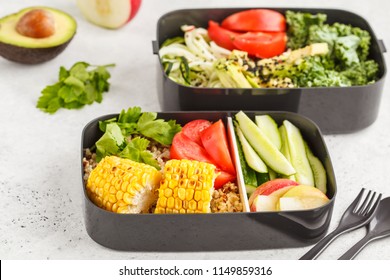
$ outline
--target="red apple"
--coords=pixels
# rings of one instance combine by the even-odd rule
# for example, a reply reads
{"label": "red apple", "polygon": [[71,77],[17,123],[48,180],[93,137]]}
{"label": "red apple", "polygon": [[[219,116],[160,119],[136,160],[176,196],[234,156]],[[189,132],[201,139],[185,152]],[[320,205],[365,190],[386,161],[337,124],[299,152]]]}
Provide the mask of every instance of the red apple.
{"label": "red apple", "polygon": [[292,180],[280,178],[272,180],[266,182],[261,185],[253,192],[249,198],[249,204],[250,208],[253,203],[255,198],[259,195],[269,195],[278,190],[285,187],[290,186],[294,186],[298,185],[298,183]]}
{"label": "red apple", "polygon": [[77,4],[80,10],[85,17],[91,22],[99,26],[112,29],[116,29],[121,27],[127,23],[135,16],[139,9],[141,4],[141,0],[77,0]]}

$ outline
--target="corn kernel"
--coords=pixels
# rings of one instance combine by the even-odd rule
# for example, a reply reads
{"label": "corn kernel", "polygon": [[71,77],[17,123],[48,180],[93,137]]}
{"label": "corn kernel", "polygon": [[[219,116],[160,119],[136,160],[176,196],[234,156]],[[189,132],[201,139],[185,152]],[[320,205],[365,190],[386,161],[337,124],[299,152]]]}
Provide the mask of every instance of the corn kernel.
{"label": "corn kernel", "polygon": [[173,194],[173,193],[172,189],[168,188],[164,190],[164,194],[166,198],[167,196],[167,198],[172,196]]}
{"label": "corn kernel", "polygon": [[197,206],[197,205],[196,201],[192,200],[189,202],[189,209],[191,210],[195,210]]}
{"label": "corn kernel", "polygon": [[174,188],[173,191],[173,196],[174,198],[178,197],[178,188]]}
{"label": "corn kernel", "polygon": [[182,200],[179,200],[181,199],[177,197],[176,199],[175,197],[175,209],[179,210],[180,209],[182,208]]}
{"label": "corn kernel", "polygon": [[178,180],[172,180],[170,181],[169,182],[169,188],[173,189],[177,187],[178,185]]}
{"label": "corn kernel", "polygon": [[124,181],[121,186],[121,191],[126,192],[128,187],[129,183],[128,181]]}
{"label": "corn kernel", "polygon": [[194,195],[194,190],[192,189],[186,189],[186,200],[190,201],[191,200],[193,199]]}
{"label": "corn kernel", "polygon": [[174,208],[174,202],[175,204],[174,196],[173,198],[172,196],[168,198],[167,201],[167,207],[171,209]]}
{"label": "corn kernel", "polygon": [[132,204],[133,198],[129,193],[124,193],[123,197],[123,201],[128,204]]}
{"label": "corn kernel", "polygon": [[120,207],[117,209],[117,213],[124,214],[128,213],[129,211],[128,206],[122,206],[124,207]]}
{"label": "corn kernel", "polygon": [[178,191],[178,196],[181,200],[185,200],[186,198],[186,189],[184,188],[179,188]]}
{"label": "corn kernel", "polygon": [[110,194],[108,200],[110,203],[115,203],[117,200],[116,195],[114,194]]}
{"label": "corn kernel", "polygon": [[112,194],[116,194],[117,191],[114,186],[110,186],[109,189],[109,193]]}
{"label": "corn kernel", "polygon": [[127,203],[122,200],[118,200],[117,203],[118,207],[122,207],[127,205]]}
{"label": "corn kernel", "polygon": [[202,200],[205,201],[210,201],[211,199],[210,192],[205,190],[203,190],[202,193]]}
{"label": "corn kernel", "polygon": [[195,191],[194,196],[195,201],[200,201],[202,198],[202,193],[199,191]]}
{"label": "corn kernel", "polygon": [[167,198],[163,196],[164,197],[160,197],[159,200],[159,206],[164,207],[164,209],[167,205]]}
{"label": "corn kernel", "polygon": [[117,200],[121,200],[123,198],[124,192],[120,191],[119,190],[116,194],[116,196]]}

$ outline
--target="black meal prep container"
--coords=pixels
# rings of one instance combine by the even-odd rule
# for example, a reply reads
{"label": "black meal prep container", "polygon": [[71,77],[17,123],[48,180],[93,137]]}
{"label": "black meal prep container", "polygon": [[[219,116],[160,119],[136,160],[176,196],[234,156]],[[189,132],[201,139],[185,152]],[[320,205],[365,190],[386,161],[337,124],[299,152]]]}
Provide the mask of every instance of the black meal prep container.
{"label": "black meal prep container", "polygon": [[[160,60],[157,74],[159,101],[163,111],[186,110],[220,110],[224,111],[237,110],[276,110],[297,112],[312,119],[321,129],[324,134],[347,133],[360,130],[372,124],[377,118],[386,72],[386,67],[383,55],[386,50],[382,40],[377,39],[372,29],[366,20],[358,15],[345,10],[329,9],[283,8],[269,8],[284,13],[288,10],[315,13],[327,13],[328,23],[340,22],[362,28],[370,33],[372,40],[369,57],[375,60],[379,65],[378,81],[372,84],[363,86],[279,89],[199,88],[181,85],[169,79],[165,74]],[[158,55],[159,48],[166,39],[178,36],[182,36],[181,25],[187,24],[207,28],[209,19],[220,22],[228,15],[252,8],[215,8],[211,9],[188,9],[172,11],[162,16],[157,23],[157,40],[152,42],[154,54]]]}
{"label": "black meal prep container", "polygon": [[[286,118],[297,126],[317,157],[322,161],[327,172],[329,203],[316,209],[300,211],[289,211],[253,213],[248,212],[236,213],[184,214],[118,214],[106,211],[93,204],[87,196],[84,181],[82,185],[84,196],[84,214],[86,230],[92,239],[103,246],[118,250],[135,251],[209,251],[232,250],[250,250],[307,246],[316,242],[325,235],[330,223],[336,192],[336,181],[329,154],[319,129],[312,121],[295,113],[287,112],[245,112],[254,119],[255,114],[270,114],[280,125]],[[237,152],[233,126],[231,116],[235,112],[196,112],[164,112],[158,114],[158,118],[167,119],[174,119],[182,125],[194,119],[207,119],[211,121],[223,120],[227,126],[229,142],[232,148],[233,159],[238,173],[238,183],[242,200],[248,209],[243,180]],[[96,119],[87,124],[82,133],[82,146],[81,157],[83,157],[83,149],[92,147],[102,134],[98,127],[98,121],[112,118],[118,115],[107,115]]]}

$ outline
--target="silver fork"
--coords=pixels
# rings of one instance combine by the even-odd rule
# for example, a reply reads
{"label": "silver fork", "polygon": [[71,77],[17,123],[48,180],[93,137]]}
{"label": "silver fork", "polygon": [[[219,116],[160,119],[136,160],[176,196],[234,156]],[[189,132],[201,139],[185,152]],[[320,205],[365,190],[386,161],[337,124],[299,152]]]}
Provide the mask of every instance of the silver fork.
{"label": "silver fork", "polygon": [[[309,260],[314,259],[336,238],[342,234],[353,230],[363,226],[369,223],[373,217],[379,205],[382,195],[379,193],[375,199],[376,192],[370,191],[364,196],[365,190],[363,187],[359,194],[346,210],[343,215],[338,226],[334,231],[330,233],[321,240],[311,249],[304,255],[299,260]],[[359,204],[364,198],[364,201],[359,205]]]}

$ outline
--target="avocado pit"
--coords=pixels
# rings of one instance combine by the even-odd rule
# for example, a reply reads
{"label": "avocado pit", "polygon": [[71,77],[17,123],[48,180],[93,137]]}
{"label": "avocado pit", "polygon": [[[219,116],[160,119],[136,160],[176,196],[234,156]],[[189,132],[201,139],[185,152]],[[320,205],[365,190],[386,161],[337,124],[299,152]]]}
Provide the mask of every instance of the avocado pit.
{"label": "avocado pit", "polygon": [[40,9],[35,9],[30,11],[23,15],[16,25],[16,29],[18,33],[24,36],[35,38],[45,38],[50,36],[55,33],[55,20],[51,12]]}

